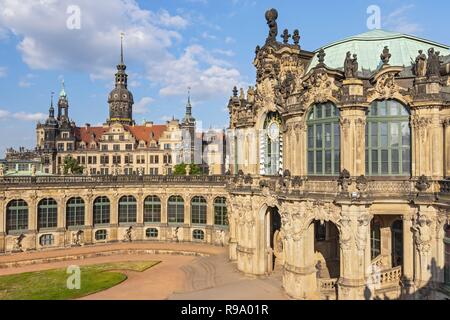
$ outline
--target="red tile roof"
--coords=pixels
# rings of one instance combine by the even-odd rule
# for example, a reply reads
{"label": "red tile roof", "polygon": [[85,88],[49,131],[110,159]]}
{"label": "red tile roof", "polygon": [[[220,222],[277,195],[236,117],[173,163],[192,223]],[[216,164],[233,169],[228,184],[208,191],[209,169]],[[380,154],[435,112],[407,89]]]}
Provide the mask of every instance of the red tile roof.
{"label": "red tile roof", "polygon": [[[147,144],[154,140],[158,142],[163,133],[163,132],[167,130],[167,125],[153,125],[152,127],[142,126],[124,126],[124,129],[132,134],[137,141],[144,140]],[[97,143],[100,142],[102,136],[109,131],[109,128],[101,127],[76,127],[75,132],[76,140],[86,142],[84,143],[89,144],[93,141]]]}

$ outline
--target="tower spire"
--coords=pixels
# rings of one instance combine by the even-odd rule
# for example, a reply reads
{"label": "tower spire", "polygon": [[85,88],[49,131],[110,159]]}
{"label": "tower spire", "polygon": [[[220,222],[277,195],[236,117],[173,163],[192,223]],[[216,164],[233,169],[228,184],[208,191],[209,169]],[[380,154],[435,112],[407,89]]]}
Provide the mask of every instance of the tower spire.
{"label": "tower spire", "polygon": [[191,97],[190,98],[191,92],[191,87],[188,87],[188,101],[186,107],[186,118],[190,117],[192,116],[192,112]]}
{"label": "tower spire", "polygon": [[54,92],[51,92],[51,105],[49,111],[49,118],[54,118],[54,111],[53,100]]}
{"label": "tower spire", "polygon": [[61,84],[61,88],[60,97],[66,97],[67,95],[65,91],[65,81],[66,80],[62,79]]}
{"label": "tower spire", "polygon": [[121,65],[124,65],[124,61],[123,46],[123,40],[125,35],[123,32],[119,35],[121,35],[121,62],[120,60]]}

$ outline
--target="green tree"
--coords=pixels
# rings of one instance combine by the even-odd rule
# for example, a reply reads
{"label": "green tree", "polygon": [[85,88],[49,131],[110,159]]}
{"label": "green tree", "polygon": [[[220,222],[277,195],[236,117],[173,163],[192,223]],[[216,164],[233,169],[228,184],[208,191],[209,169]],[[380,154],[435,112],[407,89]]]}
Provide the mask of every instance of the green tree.
{"label": "green tree", "polygon": [[[188,165],[184,163],[180,163],[182,164],[175,165],[174,169],[173,174],[177,176],[186,175],[187,167]],[[191,164],[193,165],[190,165],[190,171],[189,175],[197,175],[201,174],[201,167],[195,164]]]}
{"label": "green tree", "polygon": [[68,156],[64,158],[64,174],[66,175],[70,173],[71,174],[83,174],[84,168],[84,167],[78,164],[77,160],[70,156]]}

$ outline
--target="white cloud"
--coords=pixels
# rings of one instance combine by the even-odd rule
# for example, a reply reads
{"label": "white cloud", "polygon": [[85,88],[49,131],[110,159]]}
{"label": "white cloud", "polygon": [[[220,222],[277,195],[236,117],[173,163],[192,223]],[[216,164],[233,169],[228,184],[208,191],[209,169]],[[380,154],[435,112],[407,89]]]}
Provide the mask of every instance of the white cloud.
{"label": "white cloud", "polygon": [[212,35],[205,31],[206,32],[203,32],[201,36],[202,36],[203,39],[212,40],[214,40],[218,38],[214,35]]}
{"label": "white cloud", "polygon": [[[0,0],[0,29],[6,29],[8,35],[19,38],[18,49],[24,62],[32,69],[43,70],[63,70],[89,73],[91,80],[107,80],[110,87],[119,57],[119,34],[125,32],[125,62],[142,70],[139,76],[130,73],[130,87],[136,86],[142,79],[146,79],[159,88],[162,95],[185,95],[187,86],[191,86],[198,99],[216,98],[221,94],[226,92],[226,97],[233,86],[239,83],[241,76],[224,58],[229,57],[230,52],[210,52],[202,46],[196,45],[180,49],[182,38],[181,31],[189,27],[195,19],[195,25],[202,25],[212,30],[220,30],[220,27],[211,24],[201,15],[179,11],[176,15],[171,15],[166,9],[155,12],[141,8],[135,0],[80,0],[76,1],[81,10],[81,30],[71,30],[66,27],[66,21],[69,16],[66,12],[67,6],[73,4],[73,0],[50,0],[34,1]],[[32,82],[22,78],[22,86],[32,85]],[[204,36],[212,37],[206,30]],[[214,55],[221,55],[221,59]]]}
{"label": "white cloud", "polygon": [[7,75],[7,68],[5,67],[0,67],[0,78],[8,76]]}
{"label": "white cloud", "polygon": [[236,42],[235,39],[229,36],[228,35],[225,39],[225,43],[228,44],[234,44]]}
{"label": "white cloud", "polygon": [[23,121],[38,121],[46,119],[46,115],[42,113],[30,113],[22,112],[12,113],[9,111],[0,109],[0,119],[15,119]]}
{"label": "white cloud", "polygon": [[235,55],[234,51],[230,50],[216,49],[214,49],[213,52],[219,54],[230,57],[235,56]]}
{"label": "white cloud", "polygon": [[148,107],[153,101],[154,103],[154,99],[150,97],[143,97],[141,100],[136,103],[135,104],[133,107],[133,112],[137,114],[145,114],[149,112]]}
{"label": "white cloud", "polygon": [[28,88],[30,87],[35,84],[29,80],[33,79],[37,77],[33,74],[29,73],[24,77],[22,77],[18,84],[19,87],[24,88]]}
{"label": "white cloud", "polygon": [[392,12],[387,15],[383,20],[383,24],[386,29],[402,33],[411,34],[417,34],[423,32],[423,27],[418,23],[410,21],[409,17],[407,15],[409,11],[415,8],[415,4],[409,4],[398,8]]}

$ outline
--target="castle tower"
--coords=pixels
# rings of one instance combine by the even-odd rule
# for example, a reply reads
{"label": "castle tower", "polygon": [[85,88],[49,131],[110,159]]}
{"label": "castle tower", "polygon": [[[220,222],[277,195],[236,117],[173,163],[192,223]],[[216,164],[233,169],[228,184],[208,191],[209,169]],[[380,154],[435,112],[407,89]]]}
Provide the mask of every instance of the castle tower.
{"label": "castle tower", "polygon": [[134,103],[133,96],[131,92],[127,88],[127,80],[128,76],[126,72],[126,65],[124,64],[123,43],[123,33],[121,36],[121,55],[120,62],[117,66],[117,72],[115,75],[115,87],[108,96],[109,112],[110,115],[107,121],[108,124],[116,123],[120,123],[126,125],[133,125],[134,123],[132,116],[132,107]]}

